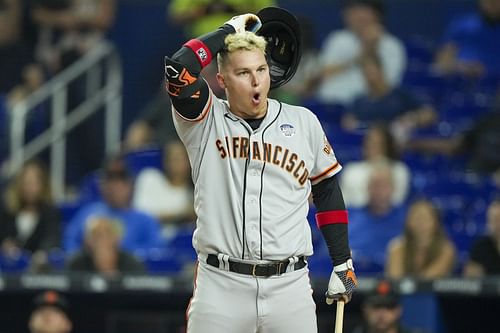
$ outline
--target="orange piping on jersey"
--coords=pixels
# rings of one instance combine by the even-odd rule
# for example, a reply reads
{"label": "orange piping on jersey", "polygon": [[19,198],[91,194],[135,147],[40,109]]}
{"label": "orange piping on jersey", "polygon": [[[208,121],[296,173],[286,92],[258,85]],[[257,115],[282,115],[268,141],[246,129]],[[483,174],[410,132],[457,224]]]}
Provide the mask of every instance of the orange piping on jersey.
{"label": "orange piping on jersey", "polygon": [[199,122],[205,118],[212,106],[212,92],[210,91],[208,100],[203,111],[202,112],[198,117],[194,119],[190,119],[183,116],[174,108],[176,112],[177,115],[184,120],[190,122]]}
{"label": "orange piping on jersey", "polygon": [[189,318],[189,311],[194,297],[194,293],[196,292],[197,285],[197,281],[199,266],[199,262],[197,261],[195,265],[194,280],[193,285],[194,283],[193,294],[189,301],[188,305],[186,309],[185,315],[186,325],[186,329],[187,329]]}
{"label": "orange piping on jersey", "polygon": [[331,166],[329,167],[318,175],[310,178],[311,182],[313,182],[326,175],[330,173],[338,167],[341,165],[337,162],[336,162]]}

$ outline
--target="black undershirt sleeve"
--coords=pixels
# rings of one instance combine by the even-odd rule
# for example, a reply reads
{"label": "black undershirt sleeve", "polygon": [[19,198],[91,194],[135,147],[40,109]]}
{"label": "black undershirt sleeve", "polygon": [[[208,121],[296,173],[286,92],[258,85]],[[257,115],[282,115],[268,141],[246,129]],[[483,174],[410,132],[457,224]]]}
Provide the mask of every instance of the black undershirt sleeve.
{"label": "black undershirt sleeve", "polygon": [[[181,98],[171,95],[172,104],[179,113],[184,117],[190,119],[196,119],[204,109],[209,98],[210,91],[207,84],[200,75],[202,68],[200,63],[192,50],[186,46],[182,46],[170,59],[187,70],[191,75],[197,78],[195,84],[198,88],[195,95],[185,98]],[[200,41],[209,49],[212,55],[212,62],[220,50],[224,47],[224,40],[227,35],[234,32],[234,28],[228,25],[225,25],[214,31],[197,38]]]}
{"label": "black undershirt sleeve", "polygon": [[[329,252],[331,258],[334,266],[344,263],[351,257],[348,240],[348,223],[334,223],[322,226],[320,229],[327,245]],[[313,201],[318,212],[335,211],[342,211],[346,210],[340,187],[336,176],[331,177],[323,180],[319,183],[312,186]]]}

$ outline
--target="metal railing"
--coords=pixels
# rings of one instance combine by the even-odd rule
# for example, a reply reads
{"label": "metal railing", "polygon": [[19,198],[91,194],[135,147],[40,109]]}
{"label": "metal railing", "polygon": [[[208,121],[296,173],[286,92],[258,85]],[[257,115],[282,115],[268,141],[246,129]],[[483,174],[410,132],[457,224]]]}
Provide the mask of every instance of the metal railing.
{"label": "metal railing", "polygon": [[[112,153],[119,150],[121,131],[122,87],[122,70],[119,56],[114,47],[108,42],[102,42],[91,49],[84,56],[55,77],[50,80],[28,97],[12,106],[10,110],[10,148],[7,169],[7,177],[13,176],[27,160],[35,157],[45,149],[50,148],[50,172],[51,184],[55,200],[59,202],[65,200],[66,142],[66,136],[71,130],[94,114],[100,111],[105,111],[104,144],[106,153]],[[37,111],[37,106],[48,103],[51,114],[50,124],[48,128],[29,141],[25,143],[25,134],[28,114]],[[85,80],[85,97],[73,108],[68,110],[68,96],[70,84],[82,78]]]}

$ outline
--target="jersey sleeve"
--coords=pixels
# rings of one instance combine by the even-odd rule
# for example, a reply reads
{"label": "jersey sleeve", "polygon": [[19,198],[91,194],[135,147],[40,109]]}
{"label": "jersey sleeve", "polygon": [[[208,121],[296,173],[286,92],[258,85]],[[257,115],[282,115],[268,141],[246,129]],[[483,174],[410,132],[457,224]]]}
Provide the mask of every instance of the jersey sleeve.
{"label": "jersey sleeve", "polygon": [[210,134],[210,130],[214,124],[214,118],[216,113],[220,114],[225,106],[222,101],[217,98],[209,88],[209,97],[202,112],[200,114],[196,119],[189,119],[184,117],[176,111],[175,107],[172,107],[172,115],[175,128],[179,137],[184,144],[188,153],[194,177],[196,177],[199,171],[198,169],[209,139]]}
{"label": "jersey sleeve", "polygon": [[328,139],[317,117],[313,116],[312,128],[311,129],[312,136],[311,140],[312,150],[314,154],[314,164],[311,170],[311,175],[310,180],[313,185],[317,184],[323,180],[337,174],[342,168],[335,155],[333,148]]}
{"label": "jersey sleeve", "polygon": [[209,122],[212,117],[214,107],[214,103],[217,99],[207,84],[208,90],[208,98],[204,106],[202,111],[196,119],[185,118],[182,113],[179,112],[173,104],[172,109],[172,114],[175,127],[178,134],[182,141],[185,143],[186,147],[193,146],[199,146],[206,128],[206,123]]}

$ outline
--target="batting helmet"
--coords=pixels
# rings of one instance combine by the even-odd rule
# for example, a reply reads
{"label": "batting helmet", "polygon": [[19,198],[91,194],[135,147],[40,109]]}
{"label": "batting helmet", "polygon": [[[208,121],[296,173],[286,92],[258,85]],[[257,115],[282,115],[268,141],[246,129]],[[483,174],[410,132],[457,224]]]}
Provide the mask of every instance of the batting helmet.
{"label": "batting helmet", "polygon": [[299,23],[296,17],[285,9],[274,7],[268,7],[259,11],[257,14],[261,21],[262,25],[257,34],[264,37],[267,41],[267,45],[266,52],[270,71],[271,83],[271,89],[276,88],[281,86],[290,80],[296,72],[301,56],[301,33]]}

